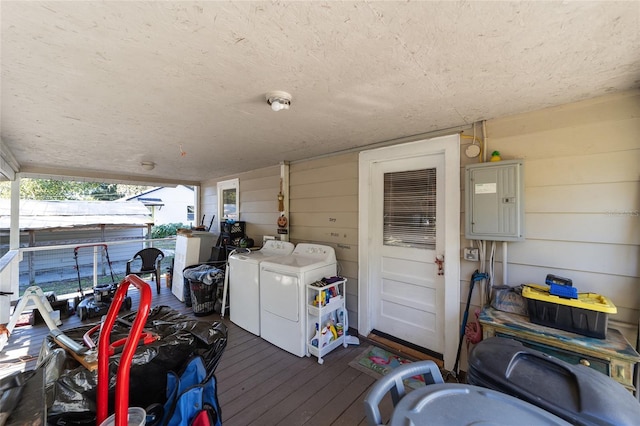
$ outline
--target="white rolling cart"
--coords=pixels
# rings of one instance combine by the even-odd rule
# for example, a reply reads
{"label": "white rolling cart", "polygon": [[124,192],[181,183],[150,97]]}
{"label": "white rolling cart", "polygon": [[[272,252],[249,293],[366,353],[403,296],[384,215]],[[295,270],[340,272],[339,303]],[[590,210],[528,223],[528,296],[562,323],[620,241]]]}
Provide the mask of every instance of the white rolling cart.
{"label": "white rolling cart", "polygon": [[306,286],[307,316],[307,356],[316,355],[319,364],[323,364],[323,356],[342,344],[346,349],[348,345],[346,340],[347,334],[346,289],[346,279],[341,277],[340,279],[327,283],[317,281]]}

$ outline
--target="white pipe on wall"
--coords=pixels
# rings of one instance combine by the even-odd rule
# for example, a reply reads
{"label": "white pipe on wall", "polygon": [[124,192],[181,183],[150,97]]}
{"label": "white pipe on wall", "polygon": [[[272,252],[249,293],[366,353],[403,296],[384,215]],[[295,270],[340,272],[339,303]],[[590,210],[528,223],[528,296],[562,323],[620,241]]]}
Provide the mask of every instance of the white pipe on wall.
{"label": "white pipe on wall", "polygon": [[503,256],[502,263],[503,272],[502,273],[502,277],[503,285],[508,285],[508,276],[507,267],[508,263],[507,258],[507,242],[503,240],[502,245],[502,252]]}
{"label": "white pipe on wall", "polygon": [[487,160],[488,142],[487,129],[486,124],[486,120],[483,120],[482,123],[483,144],[482,157],[482,162],[486,162]]}
{"label": "white pipe on wall", "polygon": [[[282,193],[284,197],[284,214],[289,220],[290,194],[290,165],[288,161],[284,161],[280,163],[280,173],[282,185]],[[280,234],[280,240],[285,241],[289,241],[290,235],[289,237],[290,224],[288,224],[286,228],[287,234]]]}

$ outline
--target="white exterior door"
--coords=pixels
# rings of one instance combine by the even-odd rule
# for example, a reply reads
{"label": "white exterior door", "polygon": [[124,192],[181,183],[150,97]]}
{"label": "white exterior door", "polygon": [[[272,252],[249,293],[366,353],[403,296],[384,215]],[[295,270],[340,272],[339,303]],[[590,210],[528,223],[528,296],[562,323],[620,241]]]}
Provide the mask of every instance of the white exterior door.
{"label": "white exterior door", "polygon": [[[459,330],[459,205],[459,139],[456,135],[363,152],[360,157],[360,242],[359,317],[360,333],[367,334],[374,329],[443,355],[446,366],[453,366]],[[436,260],[444,262],[440,266]]]}
{"label": "white exterior door", "polygon": [[443,154],[417,156],[410,159],[391,160],[375,163],[372,172],[372,183],[371,187],[373,207],[371,214],[370,229],[383,230],[371,234],[370,269],[370,281],[373,300],[372,320],[374,329],[442,354],[444,350],[443,344],[444,276],[439,274],[435,260],[437,255],[442,259],[442,227],[438,222],[443,216]]}

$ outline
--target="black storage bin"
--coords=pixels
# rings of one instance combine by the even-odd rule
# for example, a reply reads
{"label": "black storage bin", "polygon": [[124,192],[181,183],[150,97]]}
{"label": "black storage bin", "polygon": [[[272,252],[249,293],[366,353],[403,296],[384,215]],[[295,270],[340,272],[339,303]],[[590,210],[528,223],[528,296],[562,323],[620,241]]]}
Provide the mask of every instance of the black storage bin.
{"label": "black storage bin", "polygon": [[608,376],[584,365],[573,365],[538,351],[525,347],[520,341],[499,337],[492,337],[477,344],[470,353],[467,380],[469,384],[485,387],[511,395],[538,406],[576,425],[626,425],[637,424],[640,417],[640,404],[626,388]]}
{"label": "black storage bin", "polygon": [[605,339],[608,326],[608,315],[617,313],[617,309],[609,299],[604,296],[593,293],[578,293],[578,299],[571,299],[551,295],[547,289],[536,285],[526,285],[523,289],[522,296],[527,300],[529,317],[532,323],[546,326],[600,339]]}
{"label": "black storage bin", "polygon": [[220,224],[220,233],[219,240],[217,246],[238,245],[240,240],[245,237],[246,227],[246,222],[242,221],[238,221],[231,223],[223,220]]}
{"label": "black storage bin", "polygon": [[[218,286],[224,281],[224,270],[217,267],[220,262],[210,262],[191,266],[184,269],[183,274],[185,282],[184,291],[185,303],[192,308],[195,316],[203,316],[208,315],[214,312]],[[188,299],[187,292],[189,293]]]}
{"label": "black storage bin", "polygon": [[246,222],[242,221],[238,221],[231,223],[222,220],[221,225],[221,233],[229,234],[233,238],[242,238],[245,234],[246,226]]}
{"label": "black storage bin", "polygon": [[532,323],[567,331],[586,336],[601,339],[606,339],[606,334],[608,326],[608,314],[606,313],[593,310],[584,309],[536,300],[526,299],[527,303],[530,320]]}

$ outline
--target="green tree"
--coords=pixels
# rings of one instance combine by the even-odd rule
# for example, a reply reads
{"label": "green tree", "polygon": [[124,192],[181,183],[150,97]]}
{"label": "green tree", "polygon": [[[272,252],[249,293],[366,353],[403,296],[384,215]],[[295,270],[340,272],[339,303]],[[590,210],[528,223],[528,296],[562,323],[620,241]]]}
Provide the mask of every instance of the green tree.
{"label": "green tree", "polygon": [[[95,200],[112,201],[123,197],[130,196],[146,191],[150,188],[146,186],[89,182],[64,181],[49,179],[32,179],[26,178],[21,180],[20,185],[20,198],[32,200],[75,200],[88,201]],[[10,198],[11,182],[0,182],[0,198]]]}
{"label": "green tree", "polygon": [[170,224],[157,225],[152,227],[151,234],[151,238],[155,239],[158,238],[163,238],[176,235],[178,229],[183,228],[188,229],[190,225],[186,225],[182,223],[168,223]]}
{"label": "green tree", "polygon": [[89,189],[89,196],[96,200],[109,201],[116,200],[123,197],[118,192],[118,184],[109,184],[103,183],[92,189]]}

